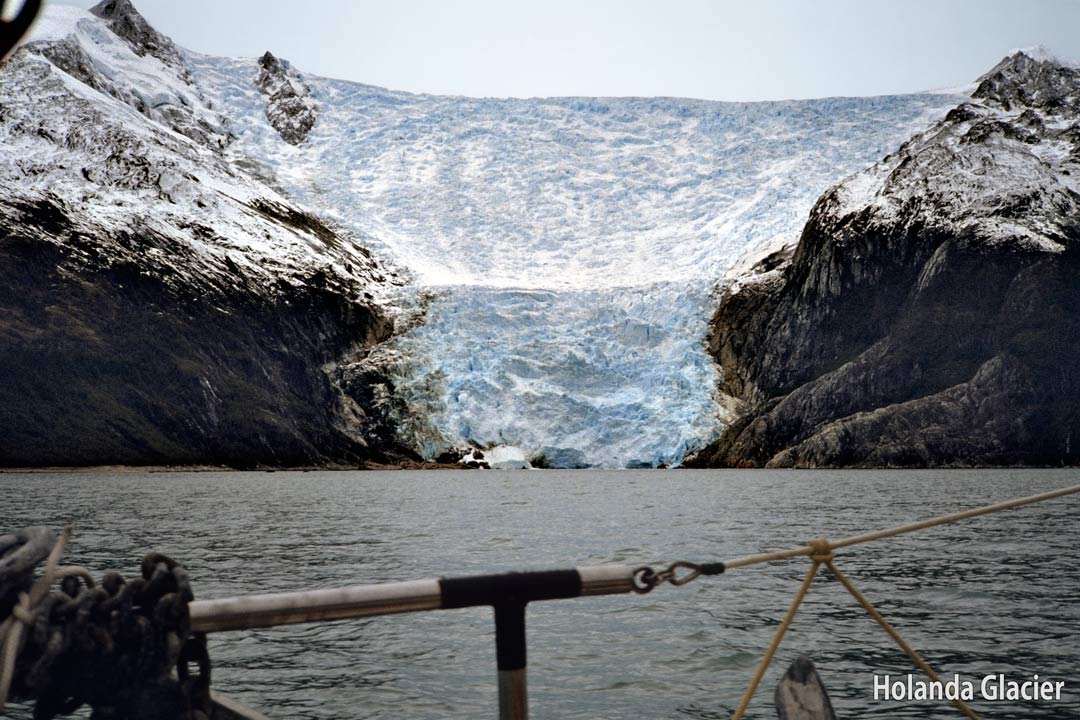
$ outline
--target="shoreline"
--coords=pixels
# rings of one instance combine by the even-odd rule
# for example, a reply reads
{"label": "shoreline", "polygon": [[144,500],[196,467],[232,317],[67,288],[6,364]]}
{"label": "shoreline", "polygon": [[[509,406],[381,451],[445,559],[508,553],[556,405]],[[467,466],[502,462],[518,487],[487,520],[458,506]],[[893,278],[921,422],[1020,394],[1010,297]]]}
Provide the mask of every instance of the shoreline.
{"label": "shoreline", "polygon": [[248,468],[240,468],[222,465],[122,465],[62,466],[13,467],[0,467],[0,474],[88,474],[111,473],[184,473],[235,472],[344,472],[369,471],[430,470],[476,470],[465,465],[430,462],[416,462],[410,461],[402,463],[368,463],[361,465],[349,465],[339,464],[300,466],[259,466]]}
{"label": "shoreline", "polygon": [[[180,473],[329,472],[401,471],[452,470],[467,471],[493,470],[489,468],[477,468],[459,464],[427,462],[408,462],[397,464],[370,463],[362,465],[328,465],[272,467],[266,466],[248,468],[208,465],[147,465],[48,466],[32,467],[0,467],[0,475],[13,474],[124,474],[146,473],[153,474]],[[619,468],[614,470],[697,471],[768,470],[813,471],[914,471],[941,470],[1060,470],[1080,468],[1080,465],[942,465],[936,466],[902,467],[891,466],[869,467],[762,468],[710,467],[691,467]],[[613,470],[613,468],[554,468],[532,467],[527,470],[571,470],[580,472]]]}

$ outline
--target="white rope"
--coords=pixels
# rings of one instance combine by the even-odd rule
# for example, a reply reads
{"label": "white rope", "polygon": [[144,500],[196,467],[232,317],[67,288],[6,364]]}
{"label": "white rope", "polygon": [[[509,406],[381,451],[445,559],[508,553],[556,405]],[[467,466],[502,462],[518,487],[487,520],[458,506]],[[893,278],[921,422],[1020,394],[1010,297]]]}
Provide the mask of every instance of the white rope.
{"label": "white rope", "polygon": [[[1068,487],[945,515],[890,528],[829,541],[830,548],[836,549],[887,538],[902,534],[956,522],[978,516],[1002,511],[1073,494],[1080,492],[1080,484]],[[812,555],[816,550],[811,544],[794,548],[747,556],[724,562],[725,569],[730,569],[802,556]]]}
{"label": "white rope", "polygon": [[[71,535],[71,527],[67,525],[49,554],[43,576],[34,583],[29,592],[20,593],[19,601],[13,609],[11,615],[0,626],[0,648],[2,648],[2,661],[0,661],[0,712],[5,708],[14,674],[16,660],[21,647],[23,629],[34,622],[34,611],[39,602],[47,595],[53,583],[60,575],[59,560],[65,546]],[[81,570],[89,574],[85,569],[62,568],[63,571]],[[64,574],[76,574],[71,571]]]}

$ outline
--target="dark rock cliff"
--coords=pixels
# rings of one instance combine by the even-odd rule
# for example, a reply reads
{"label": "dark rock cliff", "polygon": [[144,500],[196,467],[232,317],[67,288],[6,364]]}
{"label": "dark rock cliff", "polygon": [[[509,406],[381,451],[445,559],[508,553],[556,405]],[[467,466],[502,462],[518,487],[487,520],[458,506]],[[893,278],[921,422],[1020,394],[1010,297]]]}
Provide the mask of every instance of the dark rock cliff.
{"label": "dark rock cliff", "polygon": [[[342,414],[358,406],[334,384],[326,369],[356,349],[387,339],[393,326],[377,307],[356,300],[358,289],[317,272],[279,278],[268,288],[264,278],[250,277],[224,256],[221,269],[228,282],[206,275],[194,282],[180,275],[175,266],[198,262],[190,248],[135,221],[129,229],[106,237],[72,217],[73,210],[57,199],[42,199],[32,204],[0,202],[0,439],[0,466],[135,464],[204,464],[288,466],[392,460],[399,453],[378,409],[369,404],[361,418],[346,422]],[[146,254],[148,247],[162,251],[160,256]]]}
{"label": "dark rock cliff", "polygon": [[0,71],[0,387],[0,467],[123,464],[223,464],[237,467],[383,463],[417,459],[395,440],[391,380],[365,364],[365,356],[393,333],[398,312],[389,300],[403,282],[369,255],[360,237],[328,224],[242,170],[221,152],[227,135],[214,112],[201,98],[174,46],[142,21],[125,0],[100,4],[93,12],[108,21],[105,31],[96,19],[82,21],[69,36],[28,43]]}
{"label": "dark rock cliff", "polygon": [[816,203],[789,265],[726,292],[714,316],[709,348],[723,369],[722,391],[743,401],[746,411],[712,444],[687,464],[694,466],[832,466],[1051,465],[1080,463],[1080,201],[1080,71],[1036,54],[1012,54],[980,80],[974,99],[870,169],[832,189]]}

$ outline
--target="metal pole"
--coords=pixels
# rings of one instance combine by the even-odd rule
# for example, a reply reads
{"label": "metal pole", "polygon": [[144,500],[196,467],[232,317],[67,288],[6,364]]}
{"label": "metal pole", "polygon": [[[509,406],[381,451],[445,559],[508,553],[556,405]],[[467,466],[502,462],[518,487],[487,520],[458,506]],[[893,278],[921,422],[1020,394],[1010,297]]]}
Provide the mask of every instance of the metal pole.
{"label": "metal pole", "polygon": [[246,596],[206,601],[194,601],[189,604],[192,631],[211,632],[399,613],[491,605],[495,612],[496,645],[500,720],[527,720],[525,607],[529,601],[560,599],[593,595],[624,594],[634,590],[634,568],[622,565],[606,565],[564,570],[448,578],[299,592]]}
{"label": "metal pole", "polygon": [[496,606],[513,597],[525,602],[595,595],[622,594],[633,591],[633,568],[621,565],[584,567],[568,570],[436,579],[285,593],[254,595],[191,602],[189,607],[193,632],[215,632],[381,615],[487,605]]}
{"label": "metal pole", "polygon": [[205,601],[192,601],[189,606],[193,632],[212,632],[344,619],[378,615],[440,609],[442,600],[439,580],[426,580],[309,591],[245,596]]}
{"label": "metal pole", "polygon": [[528,720],[526,667],[527,661],[525,621],[525,603],[507,603],[495,606],[496,647],[497,659],[499,703],[499,720]]}

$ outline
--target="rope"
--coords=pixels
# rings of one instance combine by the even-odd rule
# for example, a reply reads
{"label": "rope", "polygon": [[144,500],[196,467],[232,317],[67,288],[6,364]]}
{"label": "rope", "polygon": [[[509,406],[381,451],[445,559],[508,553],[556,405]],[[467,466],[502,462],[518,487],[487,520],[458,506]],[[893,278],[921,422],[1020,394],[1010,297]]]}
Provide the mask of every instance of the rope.
{"label": "rope", "polygon": [[[935,672],[833,562],[833,550],[882,539],[1065,496],[1080,492],[1080,484],[1069,487],[980,507],[877,531],[851,536],[834,541],[823,539],[812,541],[801,547],[748,556],[717,564],[726,569],[747,566],[808,555],[813,563],[784,618],[777,630],[731,720],[741,720],[794,617],[822,565],[828,568],[849,593],[926,675],[936,682],[941,683],[939,675]],[[969,720],[979,720],[979,716],[961,699],[951,701]]]}
{"label": "rope", "polygon": [[[903,638],[875,607],[833,563],[833,550],[878,540],[1052,499],[1080,492],[1080,484],[1056,490],[954,513],[877,531],[851,536],[834,541],[823,539],[812,541],[801,547],[744,557],[718,564],[723,568],[730,569],[808,555],[813,563],[782,622],[778,628],[732,718],[738,720],[742,718],[794,617],[822,565],[828,568],[849,593],[926,675],[936,682],[941,683],[940,677]],[[962,700],[956,699],[951,702],[970,720],[979,720],[979,716]]]}
{"label": "rope", "polygon": [[808,572],[790,607],[777,631],[741,701],[733,716],[733,720],[739,720],[747,708],[761,681],[798,609],[806,595],[821,565],[820,561],[814,560],[811,568]]}
{"label": "rope", "polygon": [[[881,614],[876,608],[850,581],[830,560],[826,565],[834,575],[867,612],[890,636],[897,644],[914,661],[916,665],[934,681],[938,683],[942,682],[938,675],[900,635],[895,629]],[[978,716],[960,698],[952,701],[957,708],[972,720],[979,720]]]}
{"label": "rope", "polygon": [[0,625],[0,644],[3,648],[3,663],[0,669],[0,712],[5,708],[14,674],[16,659],[21,647],[23,628],[34,623],[36,607],[48,593],[57,575],[57,567],[64,548],[71,535],[71,527],[67,526],[53,547],[47,559],[43,576],[35,582],[29,593],[20,593],[18,604],[12,610],[12,615]]}
{"label": "rope", "polygon": [[[915,522],[895,527],[839,539],[831,542],[831,547],[836,549],[887,538],[902,534],[956,522],[978,516],[997,512],[1065,496],[1080,492],[1080,484],[1073,486],[1038,494]],[[814,547],[807,545],[785,550],[747,556],[724,562],[724,567],[730,569],[814,554]]]}
{"label": "rope", "polygon": [[[772,660],[818,572],[824,564],[833,574],[871,617],[875,620],[920,669],[936,682],[941,683],[940,677],[904,639],[873,605],[834,564],[832,551],[835,546],[826,539],[811,541],[808,545],[812,550],[811,559],[813,563],[782,622],[778,628],[731,720],[741,720]],[[951,702],[970,720],[980,720],[979,716],[959,698]]]}

